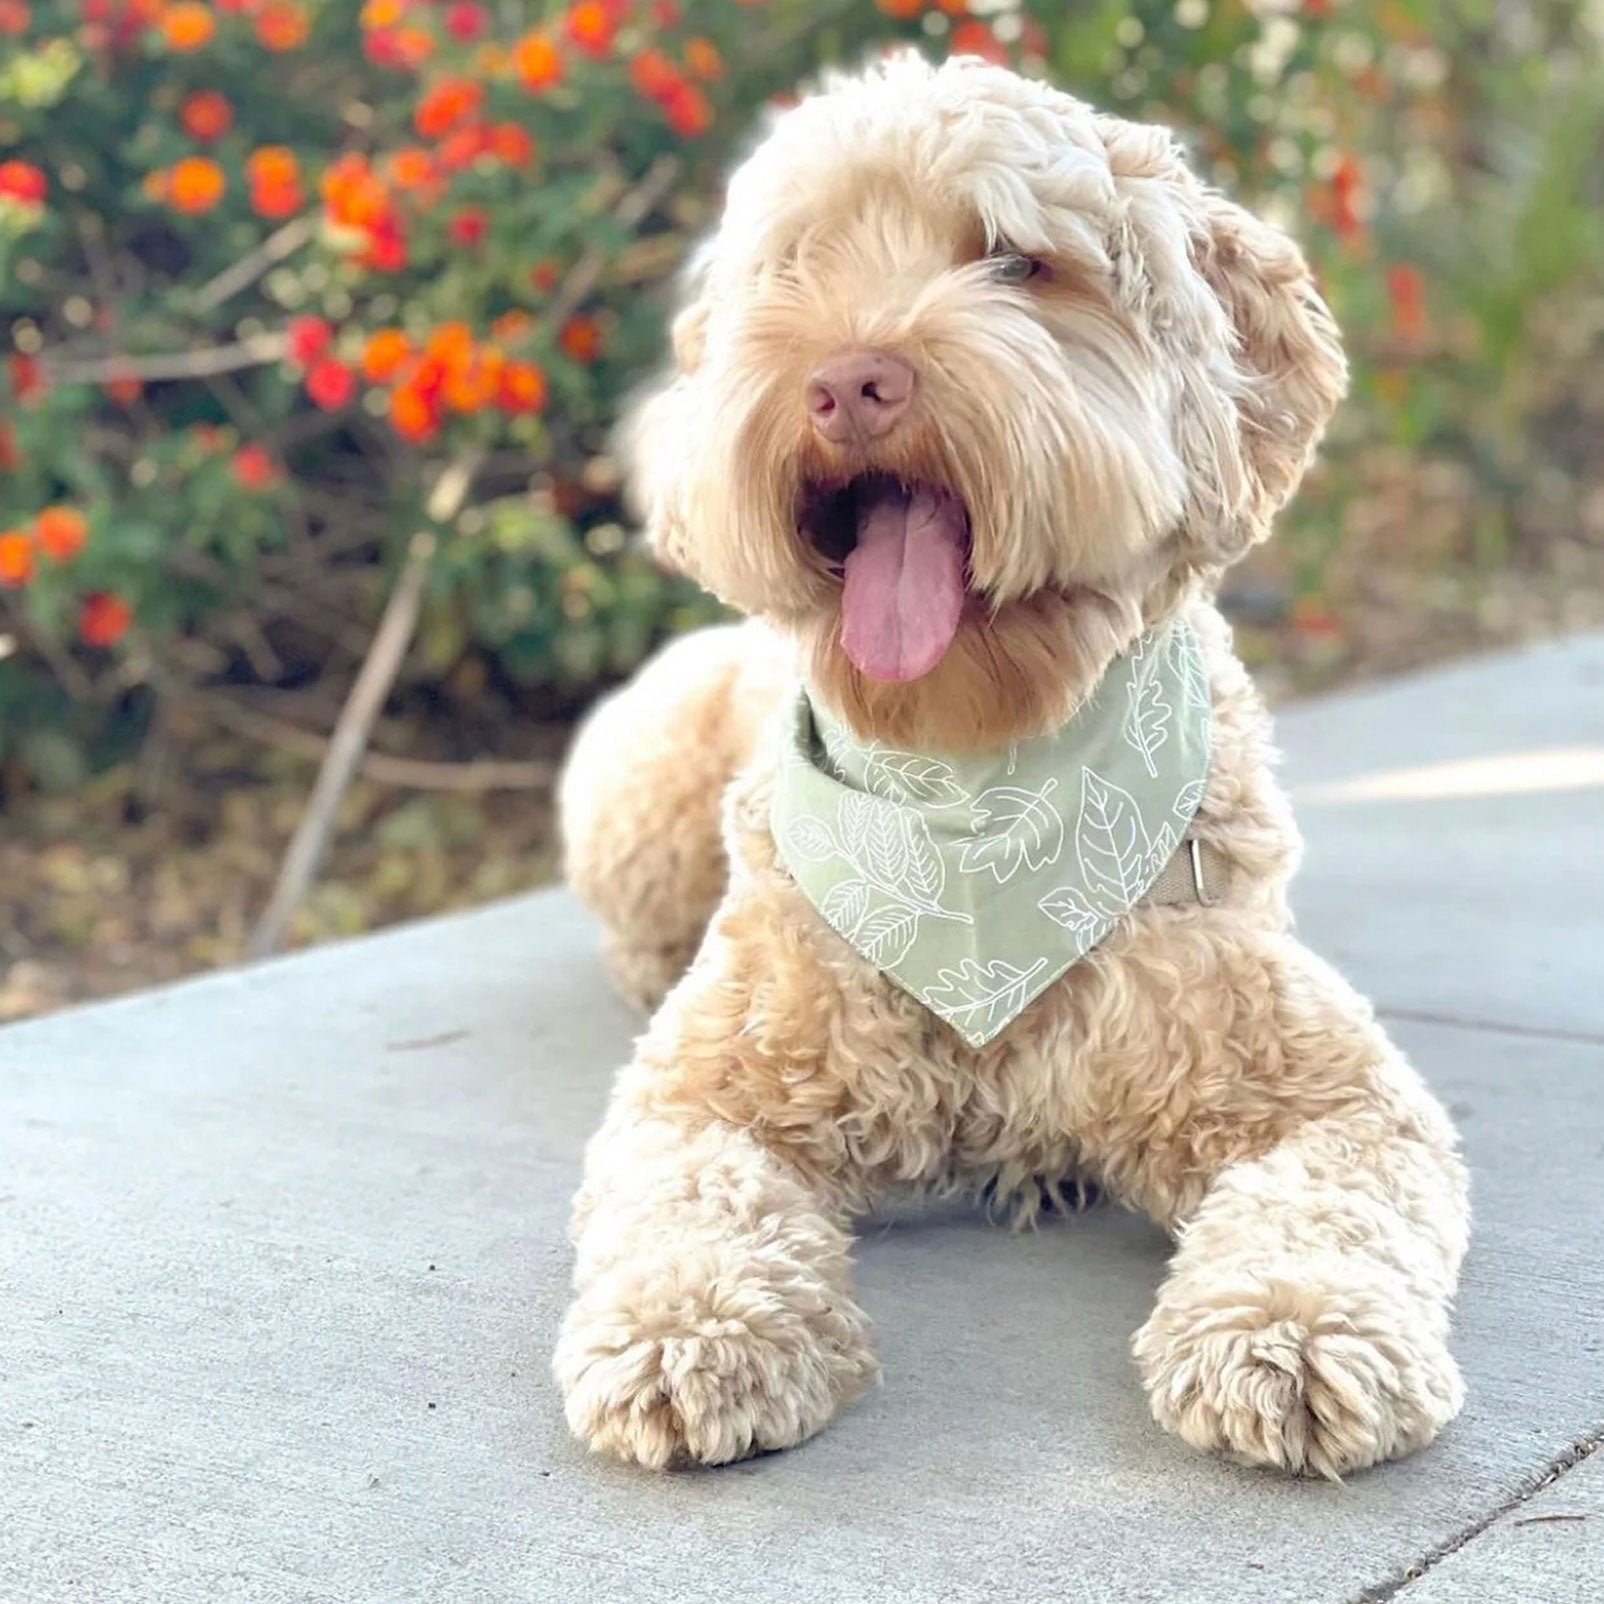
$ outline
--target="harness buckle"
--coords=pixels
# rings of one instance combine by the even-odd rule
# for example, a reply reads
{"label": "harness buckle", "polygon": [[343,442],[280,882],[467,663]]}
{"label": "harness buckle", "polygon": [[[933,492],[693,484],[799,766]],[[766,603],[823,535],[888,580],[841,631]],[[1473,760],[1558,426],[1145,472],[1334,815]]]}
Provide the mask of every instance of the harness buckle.
{"label": "harness buckle", "polygon": [[1187,841],[1188,854],[1196,900],[1199,905],[1206,908],[1213,905],[1213,900],[1208,891],[1203,869],[1201,853],[1201,845],[1197,838],[1189,837]]}

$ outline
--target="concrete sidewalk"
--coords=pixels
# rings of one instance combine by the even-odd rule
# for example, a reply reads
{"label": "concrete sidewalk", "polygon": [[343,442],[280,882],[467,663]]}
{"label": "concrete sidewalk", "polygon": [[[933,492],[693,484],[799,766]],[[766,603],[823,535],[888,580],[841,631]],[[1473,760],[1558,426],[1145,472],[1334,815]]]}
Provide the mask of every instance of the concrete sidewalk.
{"label": "concrete sidewalk", "polygon": [[607,992],[587,924],[566,897],[552,894],[0,1032],[0,1604],[188,1604],[192,1600],[437,1604],[741,1599],[742,1604],[959,1604],[1046,1600],[1218,1604],[1580,1604],[1604,1597],[1604,1381],[1604,637],[1589,637],[1300,708],[1280,722],[1311,853],[1294,895],[1304,935],[1369,990],[1462,1124],[1476,1183],[1477,1227],[1454,1345],[1470,1387],[1467,1410],[1431,1451],[1339,1486],[1290,1482],[1199,1457],[1151,1425],[1126,1350],[1162,1271],[1166,1245],[1143,1221],[1105,1209],[1018,1240],[951,1210],[866,1237],[859,1288],[878,1329],[885,1384],[805,1448],[716,1472],[655,1478],[588,1459],[567,1437],[545,1367],[569,1265],[562,1227],[580,1153],[637,1022]]}

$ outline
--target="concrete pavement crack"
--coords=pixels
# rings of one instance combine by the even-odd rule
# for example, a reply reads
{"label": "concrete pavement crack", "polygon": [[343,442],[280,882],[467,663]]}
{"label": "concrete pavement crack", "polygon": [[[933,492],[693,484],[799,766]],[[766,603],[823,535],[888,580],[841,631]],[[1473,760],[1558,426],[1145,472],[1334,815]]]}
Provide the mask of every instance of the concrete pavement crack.
{"label": "concrete pavement crack", "polygon": [[1604,1423],[1566,1448],[1512,1494],[1447,1541],[1408,1565],[1400,1575],[1367,1588],[1352,1597],[1347,1604],[1382,1604],[1398,1598],[1444,1559],[1465,1547],[1507,1515],[1519,1508],[1593,1454],[1604,1441]]}

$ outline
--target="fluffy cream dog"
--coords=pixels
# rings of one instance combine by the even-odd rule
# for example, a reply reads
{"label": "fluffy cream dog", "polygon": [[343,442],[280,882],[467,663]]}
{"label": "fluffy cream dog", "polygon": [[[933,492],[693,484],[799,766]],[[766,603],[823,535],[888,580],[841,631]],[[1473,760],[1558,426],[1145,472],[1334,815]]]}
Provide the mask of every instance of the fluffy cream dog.
{"label": "fluffy cream dog", "polygon": [[[1297,484],[1346,380],[1336,330],[1293,243],[1195,180],[1168,131],[1109,118],[1052,89],[975,61],[932,68],[907,55],[807,98],[783,116],[731,182],[722,224],[696,261],[673,335],[677,371],[642,405],[634,438],[637,485],[656,549],[756,621],[679,641],[601,708],[577,741],[561,797],[571,882],[603,922],[611,967],[628,994],[662,1005],[619,1078],[575,1208],[576,1290],[554,1361],[572,1429],[590,1445],[651,1467],[725,1461],[804,1440],[877,1376],[867,1323],[850,1292],[849,1219],[895,1191],[972,1189],[1032,1200],[1066,1179],[1087,1177],[1176,1234],[1174,1262],[1133,1350],[1156,1420],[1192,1444],[1290,1471],[1335,1476],[1420,1448],[1457,1412],[1463,1389],[1444,1341],[1469,1219],[1451,1124],[1353,990],[1290,936],[1285,893],[1300,843],[1272,774],[1267,719],[1208,596],[1221,570],[1261,537]],[[1143,633],[1181,618],[1202,642],[1213,735],[1190,835],[1213,864],[1209,903],[1135,907],[990,1040],[976,1046],[834,932],[782,862],[769,821],[782,727],[798,667],[814,702],[866,741],[948,757],[1000,751],[1062,727]]]}

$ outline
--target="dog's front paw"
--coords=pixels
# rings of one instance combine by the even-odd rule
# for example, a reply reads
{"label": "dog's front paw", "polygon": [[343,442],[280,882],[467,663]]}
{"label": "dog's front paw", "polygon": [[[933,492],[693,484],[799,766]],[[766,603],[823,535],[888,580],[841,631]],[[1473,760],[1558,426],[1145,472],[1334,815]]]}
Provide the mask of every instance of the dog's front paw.
{"label": "dog's front paw", "polygon": [[1460,1409],[1464,1395],[1460,1375],[1437,1330],[1419,1316],[1399,1287],[1345,1273],[1323,1274],[1312,1264],[1275,1273],[1243,1274],[1239,1266],[1222,1267],[1208,1276],[1193,1274],[1164,1288],[1154,1313],[1135,1338],[1134,1350],[1157,1422],[1195,1447],[1224,1452],[1246,1462],[1332,1478],[1416,1451],[1431,1441]]}
{"label": "dog's front paw", "polygon": [[593,1448],[654,1469],[690,1464],[717,1464],[796,1444],[814,1433],[877,1376],[864,1316],[845,1294],[789,1258],[755,1245],[749,1254],[720,1251],[685,1252],[668,1264],[623,1263],[611,1267],[583,1291],[564,1321],[553,1363],[570,1427]]}

